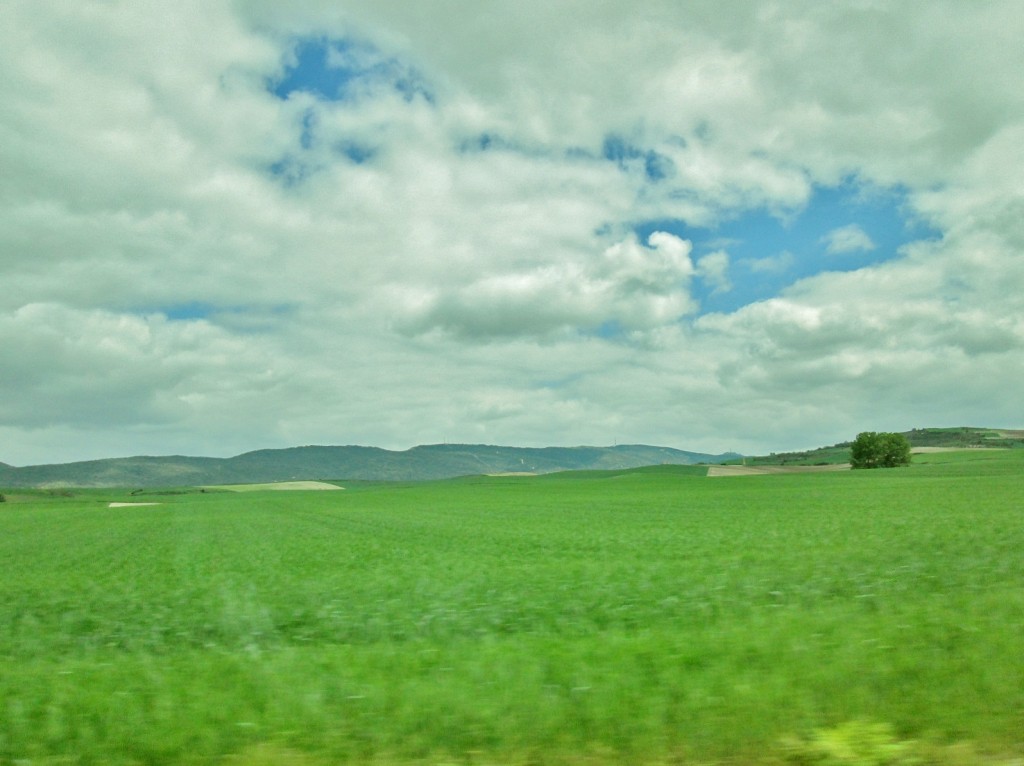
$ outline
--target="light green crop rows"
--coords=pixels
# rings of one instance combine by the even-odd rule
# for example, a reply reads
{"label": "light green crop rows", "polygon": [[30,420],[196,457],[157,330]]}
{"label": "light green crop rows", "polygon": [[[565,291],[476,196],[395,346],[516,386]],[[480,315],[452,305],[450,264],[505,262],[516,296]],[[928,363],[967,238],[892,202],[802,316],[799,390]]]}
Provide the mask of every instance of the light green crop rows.
{"label": "light green crop rows", "polygon": [[964,738],[998,753],[1020,750],[1024,720],[1024,561],[1024,462],[1012,452],[935,457],[905,470],[711,479],[673,470],[353,487],[344,492],[167,495],[160,506],[107,508],[113,494],[0,505],[0,762],[208,763],[230,753],[306,753],[317,761],[514,763],[617,762],[764,758],[782,737],[859,719],[887,722],[901,736],[946,742]]}

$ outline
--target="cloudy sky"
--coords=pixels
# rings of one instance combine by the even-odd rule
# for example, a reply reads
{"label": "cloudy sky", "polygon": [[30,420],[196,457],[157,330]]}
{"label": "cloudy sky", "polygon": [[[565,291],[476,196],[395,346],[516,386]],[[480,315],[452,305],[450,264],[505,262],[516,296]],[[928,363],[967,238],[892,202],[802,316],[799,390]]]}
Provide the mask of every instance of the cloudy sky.
{"label": "cloudy sky", "polygon": [[443,441],[535,446],[642,442],[694,450],[763,453],[835,443],[862,431],[945,425],[1024,427],[1024,15],[1018,1],[788,2],[344,0],[193,2],[5,0],[0,46],[0,461],[15,465],[140,454],[230,455],[253,449],[308,444],[364,444],[396,449]]}

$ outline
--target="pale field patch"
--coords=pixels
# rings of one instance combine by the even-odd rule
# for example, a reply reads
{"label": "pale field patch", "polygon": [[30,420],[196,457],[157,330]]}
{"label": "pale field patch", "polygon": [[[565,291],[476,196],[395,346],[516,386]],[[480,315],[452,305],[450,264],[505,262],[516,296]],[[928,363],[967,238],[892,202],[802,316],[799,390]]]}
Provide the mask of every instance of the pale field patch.
{"label": "pale field patch", "polygon": [[160,503],[154,502],[111,502],[107,507],[113,508],[139,506],[151,506],[160,505]]}
{"label": "pale field patch", "polygon": [[282,491],[311,490],[316,491],[339,490],[345,489],[336,485],[317,481],[286,481],[255,484],[221,485],[203,487],[207,489],[217,489],[238,492],[261,491]]}

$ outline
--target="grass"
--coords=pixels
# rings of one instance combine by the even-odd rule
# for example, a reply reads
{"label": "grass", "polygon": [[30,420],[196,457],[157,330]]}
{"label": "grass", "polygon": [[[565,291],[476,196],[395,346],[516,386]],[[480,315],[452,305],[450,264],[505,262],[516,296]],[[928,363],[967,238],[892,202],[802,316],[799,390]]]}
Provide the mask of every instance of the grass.
{"label": "grass", "polygon": [[1020,755],[1024,688],[1019,636],[1024,635],[1023,451],[919,455],[909,469],[707,480],[686,467],[394,485],[346,483],[349,491],[168,494],[153,508],[106,508],[129,495],[97,490],[60,497],[27,494],[0,508],[0,763],[445,763],[578,764],[787,760],[825,763],[849,737],[860,737],[881,753],[893,742],[921,740],[943,749],[968,740],[971,753]]}

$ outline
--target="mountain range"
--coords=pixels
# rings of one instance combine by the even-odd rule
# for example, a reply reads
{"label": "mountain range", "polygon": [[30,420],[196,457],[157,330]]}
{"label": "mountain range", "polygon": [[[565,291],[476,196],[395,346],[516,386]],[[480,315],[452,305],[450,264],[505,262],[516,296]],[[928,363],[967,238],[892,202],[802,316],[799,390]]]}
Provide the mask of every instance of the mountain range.
{"label": "mountain range", "polygon": [[0,487],[163,487],[253,483],[300,480],[362,480],[411,481],[450,478],[464,475],[507,473],[547,473],[566,470],[621,469],[660,464],[690,465],[700,463],[721,463],[741,456],[734,453],[714,455],[646,445],[619,445],[611,447],[572,447],[522,448],[485,445],[437,444],[396,451],[364,446],[311,446],[259,450],[228,458],[175,456],[114,458],[59,464],[16,467],[0,463]]}
{"label": "mountain range", "polygon": [[[227,458],[175,456],[144,456],[18,467],[0,463],[0,487],[47,488],[80,487],[186,487],[302,480],[420,481],[478,474],[524,473],[548,473],[570,470],[614,470],[661,464],[685,465],[726,463],[744,457],[736,453],[710,454],[646,445],[634,445],[525,448],[487,445],[433,444],[397,451],[361,446],[307,446],[253,451]],[[1024,431],[970,427],[916,428],[903,433],[914,447],[973,448],[1024,448]],[[750,464],[817,464],[843,462],[849,459],[849,442],[807,451],[746,458]]]}

